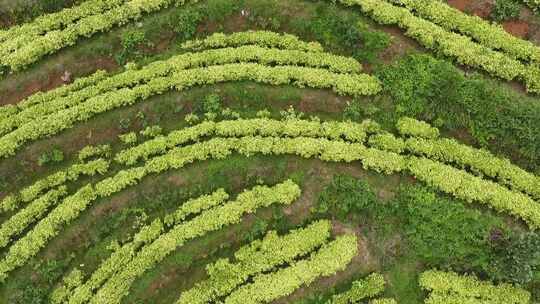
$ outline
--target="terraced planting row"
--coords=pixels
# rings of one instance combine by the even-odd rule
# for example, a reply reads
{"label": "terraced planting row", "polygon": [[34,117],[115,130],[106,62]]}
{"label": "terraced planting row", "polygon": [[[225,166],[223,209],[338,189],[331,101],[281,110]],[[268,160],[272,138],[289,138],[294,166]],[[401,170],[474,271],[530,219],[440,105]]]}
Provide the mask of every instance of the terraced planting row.
{"label": "terraced planting row", "polygon": [[[0,190],[4,181],[15,181],[12,193],[0,193],[0,294],[9,294],[10,299],[47,298],[47,302],[60,304],[149,302],[166,285],[166,301],[177,303],[263,303],[282,302],[342,304],[351,303],[389,304],[402,303],[534,303],[540,295],[536,290],[540,262],[524,262],[538,258],[534,248],[540,247],[540,176],[497,154],[478,147],[467,135],[449,131],[443,118],[424,115],[432,124],[404,116],[401,108],[383,115],[397,94],[388,94],[380,68],[404,52],[403,36],[376,60],[359,61],[361,50],[377,43],[369,31],[374,24],[345,24],[360,15],[383,25],[396,25],[422,46],[464,66],[481,70],[496,78],[524,83],[528,94],[540,92],[540,46],[509,34],[501,27],[453,8],[442,1],[408,0],[340,0],[337,7],[350,13],[342,20],[328,17],[320,5],[313,11],[318,19],[304,29],[322,42],[306,42],[294,35],[263,30],[210,34],[205,37],[181,42],[167,58],[151,61],[138,59],[116,72],[97,71],[65,85],[28,96],[16,104],[0,106],[0,165],[8,169],[29,166],[45,144],[63,145],[64,132],[71,129],[83,136],[68,153],[68,159],[52,165],[39,164],[38,173],[24,178],[0,176]],[[188,23],[203,18],[188,2],[165,0],[87,0],[76,6],[0,31],[0,68],[13,74],[83,39],[178,5],[179,18]],[[179,96],[172,93],[211,87],[216,94],[200,91],[192,101],[179,97],[176,121],[168,121],[171,107],[147,118],[142,101],[166,102]],[[276,87],[274,99],[301,107],[306,113],[289,110],[264,109],[253,115],[249,105],[266,102],[256,83]],[[294,21],[282,26],[253,8],[226,22],[249,28],[244,23],[262,23],[261,28],[289,28]],[[93,140],[84,123],[114,110],[112,121],[120,117],[120,126]],[[225,82],[236,82],[243,92],[227,97],[227,109],[220,108]],[[131,106],[139,107],[136,124],[122,119]],[[296,98],[294,88],[324,89]],[[435,259],[439,251],[462,260],[440,262]],[[48,283],[20,285],[21,275],[33,283],[43,276]],[[213,31],[214,24],[198,25],[193,32]],[[312,108],[322,97],[328,109]],[[330,44],[337,41],[351,48],[345,51]],[[347,53],[353,57],[328,53],[325,48]],[[253,171],[244,161],[262,164]],[[417,248],[427,248],[434,248],[432,257]],[[159,187],[160,180],[174,190]],[[159,275],[165,264],[172,269]],[[187,174],[192,167],[205,169]],[[355,35],[366,35],[360,44]],[[312,159],[307,170],[303,159]],[[331,174],[326,163],[333,163]]]}

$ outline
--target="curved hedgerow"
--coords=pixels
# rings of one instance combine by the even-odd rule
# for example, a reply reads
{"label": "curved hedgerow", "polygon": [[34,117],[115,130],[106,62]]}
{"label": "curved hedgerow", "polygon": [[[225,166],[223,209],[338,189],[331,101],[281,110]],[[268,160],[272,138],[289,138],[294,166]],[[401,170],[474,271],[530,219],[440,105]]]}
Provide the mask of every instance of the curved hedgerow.
{"label": "curved hedgerow", "polygon": [[205,121],[195,126],[174,131],[165,136],[161,136],[120,152],[115,157],[115,161],[122,164],[132,165],[141,160],[146,160],[150,157],[164,153],[174,147],[197,141],[203,138],[216,136],[227,137],[262,136],[283,137],[309,137],[326,138],[334,140],[344,139],[348,141],[361,143],[365,141],[368,135],[379,131],[380,125],[370,120],[366,120],[361,123],[347,122],[337,122],[333,121],[327,122],[300,120],[287,120],[283,121],[265,118],[258,119],[242,119],[216,122],[210,121]]}
{"label": "curved hedgerow", "polygon": [[109,76],[104,70],[99,70],[89,76],[78,78],[71,84],[61,86],[57,88],[44,92],[38,92],[15,104],[0,106],[0,122],[24,110],[40,104],[43,104],[62,97],[74,92],[96,84]]}
{"label": "curved hedgerow", "polygon": [[228,34],[222,33],[215,33],[202,39],[190,40],[181,44],[181,48],[194,51],[198,51],[206,49],[211,49],[229,47],[236,47],[246,45],[258,45],[263,47],[312,52],[323,52],[323,47],[317,42],[305,42],[299,39],[297,36],[285,33],[278,33],[267,31],[247,31]]}
{"label": "curved hedgerow", "polygon": [[327,138],[332,140],[343,139],[350,142],[363,143],[369,135],[369,145],[378,149],[399,153],[405,152],[450,164],[455,164],[463,168],[469,168],[477,174],[488,176],[495,179],[500,183],[516,190],[521,191],[535,198],[540,198],[540,177],[526,171],[513,164],[508,160],[496,157],[484,149],[477,149],[461,144],[454,140],[445,138],[437,139],[439,131],[426,123],[408,118],[403,118],[398,121],[398,130],[403,134],[411,137],[403,139],[388,133],[380,133],[379,125],[369,120],[360,123],[346,122],[326,122],[299,120],[245,119],[218,122],[206,121],[192,127],[174,131],[165,136],[161,136],[120,152],[115,157],[115,161],[123,164],[132,165],[141,160],[145,160],[153,156],[164,153],[174,147],[198,141],[204,138],[216,136],[225,137],[260,136],[310,137]]}
{"label": "curved hedgerow", "polygon": [[331,223],[326,220],[321,220],[303,228],[291,231],[285,235],[279,237],[275,231],[270,232],[261,240],[255,241],[239,249],[234,255],[236,263],[232,263],[229,259],[221,259],[206,267],[208,275],[207,279],[198,283],[192,288],[182,293],[176,304],[201,304],[213,302],[227,295],[250,278],[263,272],[267,272],[276,267],[285,264],[290,264],[295,258],[304,256],[325,243],[330,236]]}
{"label": "curved hedgerow", "polygon": [[491,23],[477,16],[472,16],[450,6],[446,3],[439,1],[413,0],[389,0],[392,2],[400,4],[417,13],[421,17],[429,20],[441,26],[449,31],[457,31],[469,36],[483,45],[495,50],[500,50],[513,57],[527,62],[540,63],[540,47],[529,41],[516,37],[504,30],[502,26],[498,24]]}
{"label": "curved hedgerow", "polygon": [[518,192],[514,192],[492,181],[486,180],[450,166],[424,158],[408,157],[408,171],[418,179],[439,190],[468,202],[480,202],[499,212],[507,212],[525,221],[530,228],[535,229],[540,228],[540,204],[524,194]]}
{"label": "curved hedgerow", "polygon": [[194,68],[235,63],[257,63],[267,65],[285,65],[302,66],[316,68],[323,68],[336,73],[351,73],[358,74],[361,70],[361,65],[355,59],[321,52],[316,53],[291,50],[268,49],[257,46],[244,46],[237,48],[228,48],[178,55],[162,61],[155,61],[143,67],[139,70],[128,70],[116,75],[102,79],[93,75],[86,81],[82,80],[65,88],[73,86],[75,88],[61,90],[64,94],[40,94],[48,98],[34,98],[33,95],[23,102],[21,106],[14,107],[18,112],[0,120],[0,135],[5,134],[28,123],[35,121],[62,110],[79,105],[84,102],[88,102],[96,98],[103,98],[119,90],[137,86],[147,85],[154,79],[168,76],[173,77],[175,72]]}
{"label": "curved hedgerow", "polygon": [[301,195],[299,186],[288,180],[272,187],[262,186],[257,186],[238,195],[236,199],[221,206],[217,206],[204,212],[192,219],[174,226],[170,231],[162,235],[150,244],[143,247],[124,268],[110,278],[97,292],[88,303],[94,304],[107,304],[118,303],[127,294],[132,283],[145,272],[152,268],[179,247],[189,240],[240,222],[242,217],[247,214],[254,213],[257,209],[276,204],[289,205]]}
{"label": "curved hedgerow", "polygon": [[344,270],[358,252],[357,237],[353,234],[338,236],[335,241],[330,242],[317,251],[310,255],[307,259],[298,261],[285,268],[269,273],[256,276],[251,283],[241,286],[224,299],[224,304],[244,304],[247,298],[254,303],[269,303],[274,300],[290,294],[303,285],[308,285],[318,278],[333,275],[340,271]]}
{"label": "curved hedgerow", "polygon": [[[118,75],[109,76],[105,71],[99,70],[90,76],[78,78],[71,84],[65,85],[46,92],[39,92],[14,105],[0,106],[0,118],[6,118],[21,111],[40,104],[44,104],[58,98],[64,97],[68,94],[96,85],[99,90],[93,89],[90,93],[95,94],[116,88],[133,85],[159,75],[165,75],[173,69],[184,69],[189,67],[201,66],[196,61],[190,65],[186,65],[186,61],[190,58],[189,53],[172,57],[166,60],[156,61],[147,65],[139,70],[128,70]],[[323,52],[322,46],[315,42],[305,42],[293,35],[264,31],[256,32],[241,32],[228,35],[216,33],[203,40],[188,41],[185,45],[205,43],[216,44],[213,40],[218,37],[218,44],[220,48],[228,48],[246,45],[275,48],[285,50],[292,50],[310,52]],[[361,68],[359,63],[348,60],[343,63],[349,63],[348,71]],[[82,96],[76,95],[69,98],[88,98],[93,95],[87,94]],[[228,62],[233,62],[242,58],[233,56]],[[226,55],[222,50],[218,54]],[[212,65],[209,61],[204,65]],[[219,37],[224,37],[224,40]]]}
{"label": "curved hedgerow", "polygon": [[[0,64],[9,67],[14,71],[18,71],[39,60],[44,56],[55,52],[63,48],[74,44],[82,37],[89,37],[99,32],[107,31],[115,26],[124,24],[130,21],[139,19],[145,14],[158,11],[173,4],[180,5],[184,3],[171,0],[149,0],[145,1],[125,0],[92,0],[87,3],[36,19],[35,22],[0,33],[0,37],[11,38],[0,43],[0,49],[7,49],[11,52],[0,57]],[[35,28],[41,26],[40,22],[47,22],[51,28],[37,34],[31,30],[27,32],[27,28]],[[20,47],[11,47],[13,44]]]}
{"label": "curved hedgerow", "polygon": [[518,60],[512,58],[503,53],[491,49],[475,42],[469,37],[448,31],[429,21],[416,16],[407,9],[390,3],[386,0],[339,0],[344,4],[350,6],[359,6],[363,12],[382,24],[397,25],[406,30],[405,34],[415,39],[426,48],[431,49],[451,58],[456,59],[458,63],[473,67],[482,69],[494,76],[507,80],[522,80],[525,84],[528,92],[535,93],[540,93],[540,68],[535,65],[525,65]]}
{"label": "curved hedgerow", "polygon": [[24,188],[17,194],[7,195],[0,203],[0,212],[6,212],[15,210],[25,203],[27,203],[39,197],[43,192],[63,184],[69,181],[74,181],[78,180],[80,176],[93,176],[97,174],[103,175],[108,171],[110,163],[107,161],[102,159],[98,159],[81,164],[77,163],[65,169],[49,175],[46,177],[38,180],[31,185]]}
{"label": "curved hedgerow", "polygon": [[63,196],[67,195],[67,189],[65,186],[61,186],[57,189],[53,189],[33,201],[25,208],[11,217],[0,225],[0,248],[4,247],[16,236],[22,232],[31,224],[41,218],[49,208],[59,202]]}
{"label": "curved hedgerow", "polygon": [[230,197],[222,188],[213,193],[189,200],[181,205],[174,213],[169,215],[162,220],[157,218],[150,224],[144,226],[133,236],[133,240],[115,249],[113,253],[104,261],[100,265],[92,274],[90,278],[83,283],[83,278],[80,279],[78,284],[65,285],[55,289],[51,296],[52,303],[86,303],[92,296],[94,291],[98,289],[106,280],[126,266],[140,249],[144,246],[151,243],[167,230],[167,226],[172,226],[180,223],[189,216],[195,215],[222,204]]}
{"label": "curved hedgerow", "polygon": [[236,152],[249,157],[255,153],[270,154],[292,154],[307,158],[316,157],[325,161],[342,162],[361,161],[363,168],[389,174],[408,170],[419,179],[445,192],[471,202],[475,201],[485,204],[502,212],[508,212],[526,221],[532,229],[540,228],[540,205],[525,195],[513,192],[495,183],[479,178],[457,169],[425,159],[413,157],[406,157],[393,153],[365,147],[361,144],[302,137],[292,138],[282,138],[244,137],[242,138],[216,138],[184,147],[174,148],[165,155],[156,157],[148,161],[142,166],[124,170],[109,178],[103,180],[94,185],[89,184],[65,199],[30,231],[10,247],[4,259],[0,261],[0,278],[5,278],[9,272],[25,263],[31,257],[38,253],[48,240],[56,235],[64,225],[72,221],[96,199],[102,197],[107,197],[128,187],[138,184],[141,179],[148,175],[161,173],[168,170],[181,168],[197,160],[222,159]]}
{"label": "curved hedgerow", "polygon": [[481,281],[473,276],[461,276],[455,273],[432,270],[420,274],[419,285],[430,293],[425,303],[432,304],[485,303],[524,304],[530,303],[531,295],[528,291],[508,284],[502,284],[495,286],[491,282]]}
{"label": "curved hedgerow", "polygon": [[[172,4],[183,5],[184,1],[178,2],[167,0],[130,1],[124,0],[92,0],[71,8],[65,9],[60,12],[39,17],[33,22],[11,28],[6,31],[0,31],[0,65],[8,66],[14,71],[20,70],[37,61],[47,54],[53,53],[64,47],[75,44],[81,36],[90,36],[97,32],[108,30],[115,25],[119,25],[131,20],[139,19],[143,13],[148,13],[159,10]],[[319,43],[312,42],[308,43],[300,41],[296,36],[287,34],[283,35],[265,31],[257,31],[225,36],[216,35],[203,40],[184,43],[185,48],[199,49],[206,47],[224,47],[228,44],[238,46],[248,44],[260,44],[268,47],[285,48],[306,51],[321,52],[322,48]]]}
{"label": "curved hedgerow", "polygon": [[483,149],[477,149],[460,143],[453,139],[445,138],[435,138],[439,134],[437,129],[424,122],[417,121],[409,118],[399,120],[397,127],[400,133],[411,136],[407,138],[399,138],[389,133],[376,134],[369,138],[369,145],[376,148],[393,152],[418,155],[469,170],[480,176],[487,176],[494,179],[499,183],[508,186],[512,189],[522,192],[540,200],[540,177],[528,172],[513,164],[509,160],[497,157]]}
{"label": "curved hedgerow", "polygon": [[350,289],[342,293],[337,294],[332,297],[326,304],[341,304],[358,303],[362,300],[376,296],[383,292],[386,283],[383,276],[378,273],[374,273],[363,279],[354,281]]}
{"label": "curved hedgerow", "polygon": [[48,33],[58,33],[64,30],[63,27],[71,23],[75,23],[82,19],[88,18],[90,19],[94,16],[99,15],[111,9],[116,8],[128,0],[91,0],[85,2],[78,6],[67,8],[59,12],[44,15],[37,18],[32,22],[12,27],[6,30],[0,31],[0,61],[3,65],[7,65],[9,55],[14,56],[28,45],[35,45],[38,40],[43,38],[42,36]]}
{"label": "curved hedgerow", "polygon": [[271,67],[250,63],[230,64],[191,69],[174,72],[171,76],[154,78],[147,83],[130,88],[125,88],[97,96],[83,103],[30,122],[0,138],[0,157],[6,157],[14,154],[26,142],[53,135],[65,129],[72,127],[74,123],[87,120],[96,115],[120,107],[131,105],[156,94],[160,94],[171,89],[184,90],[196,86],[213,84],[231,81],[252,81],[274,85],[286,85],[290,84],[300,87],[308,87],[326,89],[330,89],[341,95],[372,95],[378,93],[381,89],[380,83],[374,77],[363,74],[338,74],[322,69],[292,66],[281,66]]}

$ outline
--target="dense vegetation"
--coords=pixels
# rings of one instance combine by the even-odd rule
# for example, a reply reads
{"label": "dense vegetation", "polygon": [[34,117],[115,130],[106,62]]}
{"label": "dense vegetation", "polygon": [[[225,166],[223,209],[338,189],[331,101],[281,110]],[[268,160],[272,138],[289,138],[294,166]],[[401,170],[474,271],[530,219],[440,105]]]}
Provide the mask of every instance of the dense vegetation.
{"label": "dense vegetation", "polygon": [[466,8],[447,1],[399,0],[286,1],[282,0],[211,0],[194,2],[164,0],[0,1],[0,172],[0,302],[13,303],[346,303],[392,304],[397,303],[537,303],[540,299],[540,102],[540,54],[537,7],[534,1],[496,0],[488,9],[472,0]]}

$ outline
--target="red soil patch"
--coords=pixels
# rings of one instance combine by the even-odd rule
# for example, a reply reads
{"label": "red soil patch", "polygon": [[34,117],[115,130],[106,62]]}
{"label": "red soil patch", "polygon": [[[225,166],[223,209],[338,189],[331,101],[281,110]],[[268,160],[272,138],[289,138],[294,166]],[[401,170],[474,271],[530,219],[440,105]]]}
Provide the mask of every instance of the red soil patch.
{"label": "red soil patch", "polygon": [[102,57],[87,61],[83,61],[74,65],[59,69],[57,68],[49,71],[45,79],[41,77],[33,79],[22,88],[14,90],[7,90],[2,93],[2,97],[0,101],[0,105],[14,104],[26,98],[27,97],[40,91],[47,91],[59,87],[64,83],[61,78],[65,71],[76,72],[72,77],[72,80],[83,75],[88,75],[99,69],[110,71],[116,69],[117,65],[113,59],[108,57]]}
{"label": "red soil patch", "polygon": [[[405,35],[403,30],[397,26],[387,26],[380,28],[385,32],[392,36],[391,45],[385,50],[379,54],[379,59],[388,64],[393,62],[397,58],[399,58],[412,51],[413,50],[421,50],[421,48],[417,42],[413,39],[406,36]],[[365,71],[369,73],[371,68],[368,64],[362,63]]]}
{"label": "red soil patch", "polygon": [[45,81],[41,79],[34,79],[29,83],[20,91],[9,91],[4,93],[0,102],[1,105],[14,104],[23,99],[27,97],[40,91],[46,91],[58,87],[63,84],[61,77],[63,74],[63,72],[57,71],[52,71],[47,77]]}
{"label": "red soil patch", "polygon": [[529,25],[527,22],[519,20],[513,20],[511,21],[507,21],[503,23],[503,27],[506,31],[515,36],[520,38],[524,38],[528,35],[529,29]]}
{"label": "red soil patch", "polygon": [[490,14],[494,5],[494,0],[448,0],[448,4],[453,7],[461,11],[470,12],[475,15],[483,18],[487,18]]}
{"label": "red soil patch", "polygon": [[483,0],[481,1],[474,1],[470,7],[470,9],[474,15],[478,16],[482,18],[487,18],[489,17],[494,6],[494,0]]}
{"label": "red soil patch", "polygon": [[462,11],[466,10],[469,6],[471,4],[471,0],[448,0],[448,4],[451,6],[456,8]]}

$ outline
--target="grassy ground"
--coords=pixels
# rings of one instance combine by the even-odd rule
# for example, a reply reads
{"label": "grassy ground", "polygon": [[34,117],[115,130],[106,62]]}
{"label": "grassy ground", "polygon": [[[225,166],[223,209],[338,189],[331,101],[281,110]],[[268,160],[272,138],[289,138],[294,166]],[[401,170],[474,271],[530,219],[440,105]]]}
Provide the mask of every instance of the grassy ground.
{"label": "grassy ground", "polygon": [[[239,224],[190,242],[135,282],[123,303],[172,303],[180,293],[205,277],[204,267],[219,258],[231,256],[236,249],[270,229],[283,232],[317,217],[311,210],[324,188],[336,174],[346,174],[367,181],[382,204],[393,204],[399,189],[415,182],[407,176],[384,176],[362,170],[359,163],[333,164],[293,157],[278,157],[256,156],[249,159],[236,155],[225,160],[207,161],[156,177],[147,178],[138,186],[96,203],[71,224],[28,264],[13,272],[8,282],[0,286],[0,298],[9,303],[46,303],[46,296],[70,269],[78,266],[90,274],[109,253],[107,247],[112,240],[127,240],[140,226],[175,209],[182,201],[223,187],[232,194],[262,182],[272,184],[291,177],[302,186],[303,196],[292,207],[261,210]],[[276,119],[281,111],[292,105],[299,111],[328,120],[341,120],[351,98],[336,96],[329,91],[266,86],[250,83],[234,83],[197,88],[184,92],[169,92],[134,106],[108,112],[52,138],[41,140],[26,146],[15,157],[0,161],[0,197],[71,163],[79,149],[90,144],[111,144],[115,152],[123,148],[116,136],[127,131],[139,131],[150,125],[160,125],[166,132],[187,126],[183,118],[211,93],[220,96],[224,107],[228,107],[246,117],[254,117],[258,110],[268,109]],[[269,29],[297,34],[305,40],[317,40],[334,53],[357,57],[364,63],[367,71],[376,73],[410,53],[424,52],[417,44],[406,38],[395,28],[377,26],[359,14],[318,1],[250,0],[240,1],[213,0],[200,4],[187,6],[186,10],[196,10],[206,17],[198,22],[193,36],[201,37],[216,31],[230,32],[251,29]],[[142,63],[169,57],[178,52],[178,44],[188,38],[183,34],[190,25],[181,25],[178,35],[171,24],[182,9],[173,8],[145,17],[140,28],[134,24],[96,36],[44,59],[26,71],[5,77],[0,83],[0,104],[14,103],[32,93],[61,85],[60,77],[66,69],[77,76],[88,75],[100,67],[116,73],[121,70],[125,59]],[[423,294],[417,283],[417,274],[428,267],[411,247],[399,218],[395,214],[382,216],[379,221],[352,215],[345,219],[333,219],[334,233],[355,232],[360,238],[360,254],[347,269],[332,278],[320,280],[285,299],[280,299],[277,303],[320,303],[334,292],[347,289],[351,281],[374,271],[380,271],[389,283],[384,295],[395,297],[401,303],[422,303]],[[356,100],[360,109],[353,119],[374,118],[391,129],[397,115],[395,101],[391,94],[387,92],[376,97]],[[367,43],[350,46],[347,34],[336,35],[343,28],[332,19],[365,24],[364,33],[380,33],[374,39],[384,39],[386,33],[391,37],[388,45],[381,49],[371,48]],[[122,36],[129,31],[144,31],[147,39],[136,52],[131,52],[120,58]],[[67,158],[63,163],[41,166],[36,165],[39,156],[53,147],[62,150]],[[460,128],[446,129],[444,134],[468,140],[472,144],[478,144],[471,135],[472,130]],[[495,149],[500,154],[520,158],[510,149]],[[252,19],[240,16],[240,9],[249,9]],[[93,179],[82,178],[72,189]],[[513,90],[507,83],[497,82],[498,86]],[[120,169],[114,167],[109,175]],[[477,208],[486,214],[491,212]]]}

